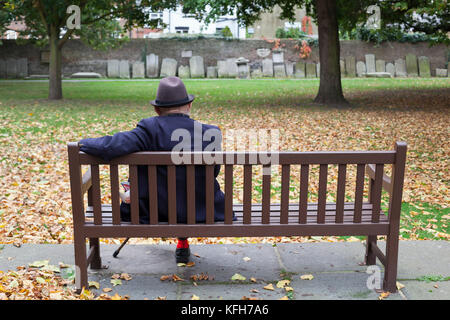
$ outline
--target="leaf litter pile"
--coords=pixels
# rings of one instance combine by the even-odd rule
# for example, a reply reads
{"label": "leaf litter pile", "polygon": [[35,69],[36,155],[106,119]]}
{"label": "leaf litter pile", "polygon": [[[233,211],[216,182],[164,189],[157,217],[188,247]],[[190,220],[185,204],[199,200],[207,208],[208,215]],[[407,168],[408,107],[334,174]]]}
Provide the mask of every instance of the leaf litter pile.
{"label": "leaf litter pile", "polygon": [[[406,141],[408,145],[407,167],[403,197],[401,232],[401,239],[449,239],[449,155],[450,90],[448,81],[439,83],[440,89],[396,90],[392,93],[367,89],[347,90],[346,97],[356,106],[345,109],[337,109],[308,105],[313,95],[312,91],[304,93],[295,87],[285,92],[273,82],[258,91],[236,86],[224,97],[219,95],[217,82],[191,89],[197,97],[192,109],[192,117],[202,122],[218,125],[226,138],[227,130],[254,129],[279,130],[279,151],[361,150],[392,150],[394,141]],[[146,102],[66,100],[54,103],[46,100],[30,100],[0,99],[0,244],[14,243],[17,247],[24,243],[72,243],[73,238],[71,204],[66,143],[88,137],[96,137],[132,129],[140,119],[156,115]],[[268,242],[360,241],[354,237],[271,237],[267,238],[191,238],[191,244],[217,243]],[[262,178],[261,169],[254,165],[252,202],[261,202]],[[329,165],[327,201],[335,201],[338,168]],[[299,168],[291,166],[290,198],[293,203],[299,200]],[[272,172],[272,203],[280,202],[281,170],[276,167]],[[107,166],[101,166],[102,203],[110,203],[110,191]],[[317,201],[318,179],[318,168],[312,165],[308,201]],[[349,165],[347,172],[346,198],[352,202],[356,169]],[[242,202],[242,168],[237,167],[235,173],[234,202]],[[40,271],[24,268],[13,272],[8,279],[14,279],[16,274],[35,283]],[[175,239],[153,238],[149,239],[132,239],[130,243],[175,243]],[[62,285],[56,277],[47,282],[49,298],[52,293],[52,286]],[[1,282],[0,292],[18,284]],[[127,168],[120,168],[121,182],[127,178]],[[107,243],[118,243],[120,239],[101,239]],[[387,207],[388,195],[383,193],[383,207]],[[223,171],[218,177],[223,189]],[[0,276],[4,280],[7,275],[3,272]],[[390,175],[390,167],[385,169]]]}

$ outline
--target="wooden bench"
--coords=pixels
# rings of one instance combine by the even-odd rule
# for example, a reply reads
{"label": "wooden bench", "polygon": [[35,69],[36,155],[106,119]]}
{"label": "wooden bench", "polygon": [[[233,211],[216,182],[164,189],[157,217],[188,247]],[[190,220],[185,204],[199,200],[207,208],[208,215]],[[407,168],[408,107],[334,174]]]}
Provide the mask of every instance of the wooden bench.
{"label": "wooden bench", "polygon": [[[80,151],[77,143],[69,143],[68,148],[73,218],[76,274],[76,285],[79,290],[88,284],[87,267],[101,269],[99,238],[158,237],[243,237],[278,236],[367,236],[365,261],[367,265],[374,265],[377,257],[385,267],[383,287],[385,291],[396,292],[399,226],[407,145],[403,142],[397,142],[393,151],[300,152],[279,152],[277,165],[281,165],[281,204],[271,204],[271,175],[262,175],[262,204],[252,204],[252,166],[259,165],[269,169],[271,164],[263,164],[251,156],[259,153],[245,152],[218,152],[213,154],[226,156],[226,162],[221,166],[224,172],[225,222],[214,222],[214,164],[206,164],[203,159],[200,165],[205,165],[206,179],[206,223],[196,223],[195,217],[195,165],[186,165],[187,199],[187,223],[177,223],[175,166],[172,161],[170,152],[139,152],[114,159],[108,162]],[[158,222],[158,211],[157,196],[155,192],[149,194],[150,224],[139,224],[138,189],[138,169],[140,165],[148,167],[149,189],[156,190],[156,165],[167,165],[169,206],[168,222]],[[131,222],[120,222],[119,177],[118,165],[129,165],[129,177],[131,188]],[[111,186],[111,204],[101,204],[99,165],[109,165]],[[238,165],[243,165],[243,204],[233,204],[233,168]],[[327,203],[327,185],[329,165],[338,165],[336,203]],[[319,165],[318,194],[318,203],[308,203],[308,190],[311,166]],[[294,165],[299,165],[300,175],[300,198],[292,204],[289,199],[290,176]],[[356,166],[356,175],[353,202],[346,202],[345,195],[348,165]],[[382,188],[390,194],[388,212],[384,213],[381,208]],[[385,254],[377,246],[377,235],[387,235]],[[369,178],[368,200],[363,197],[365,173]],[[392,173],[390,178],[384,172],[385,165],[392,165]],[[89,205],[84,209],[84,196],[87,192]],[[91,167],[83,176],[82,165]],[[196,153],[186,153],[192,160]],[[89,239],[89,252],[86,247],[86,239]],[[233,211],[238,219],[233,221]]]}

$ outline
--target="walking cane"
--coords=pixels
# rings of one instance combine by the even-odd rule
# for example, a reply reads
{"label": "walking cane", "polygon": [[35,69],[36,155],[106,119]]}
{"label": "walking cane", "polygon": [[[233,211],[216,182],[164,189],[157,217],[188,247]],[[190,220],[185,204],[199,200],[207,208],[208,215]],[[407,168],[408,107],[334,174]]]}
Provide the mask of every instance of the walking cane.
{"label": "walking cane", "polygon": [[113,257],[116,258],[122,248],[123,248],[130,238],[126,238],[122,243],[118,249],[113,253]]}

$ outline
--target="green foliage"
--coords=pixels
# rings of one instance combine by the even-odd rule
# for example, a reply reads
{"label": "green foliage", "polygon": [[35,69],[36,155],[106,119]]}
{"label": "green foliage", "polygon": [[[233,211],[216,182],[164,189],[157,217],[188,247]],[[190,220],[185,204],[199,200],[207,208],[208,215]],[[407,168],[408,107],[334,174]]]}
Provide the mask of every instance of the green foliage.
{"label": "green foliage", "polygon": [[221,30],[221,32],[222,36],[228,38],[233,37],[233,35],[229,27],[227,25],[225,28]]}
{"label": "green foliage", "polygon": [[276,38],[285,38],[302,39],[308,36],[307,34],[298,28],[290,28],[287,30],[286,30],[283,28],[278,28],[276,31]]}

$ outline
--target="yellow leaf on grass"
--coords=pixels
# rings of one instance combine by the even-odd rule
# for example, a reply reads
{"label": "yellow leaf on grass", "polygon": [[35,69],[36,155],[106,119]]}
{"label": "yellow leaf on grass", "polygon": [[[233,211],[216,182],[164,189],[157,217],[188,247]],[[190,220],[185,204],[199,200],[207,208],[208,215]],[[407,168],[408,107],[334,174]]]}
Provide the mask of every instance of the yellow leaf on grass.
{"label": "yellow leaf on grass", "polygon": [[194,294],[193,294],[191,298],[191,300],[200,300],[199,296],[198,296]]}
{"label": "yellow leaf on grass", "polygon": [[381,300],[385,299],[386,298],[390,295],[390,292],[383,292],[379,295],[378,299]]}
{"label": "yellow leaf on grass", "polygon": [[314,276],[310,274],[307,274],[300,276],[300,279],[305,280],[310,280],[314,279]]}
{"label": "yellow leaf on grass", "polygon": [[273,291],[274,289],[273,284],[271,283],[263,287],[264,289]]}
{"label": "yellow leaf on grass", "polygon": [[288,300],[290,299],[286,296],[281,297],[283,298],[277,299],[280,300]]}
{"label": "yellow leaf on grass", "polygon": [[405,287],[404,285],[399,282],[396,282],[396,286],[398,290],[400,290]]}
{"label": "yellow leaf on grass", "polygon": [[294,291],[293,290],[293,288],[288,286],[285,287],[286,292]]}
{"label": "yellow leaf on grass", "polygon": [[113,291],[112,290],[111,288],[104,288],[102,291],[106,293],[109,292]]}
{"label": "yellow leaf on grass", "polygon": [[94,288],[98,289],[100,288],[100,284],[98,282],[94,281],[88,281],[88,287],[96,287]]}
{"label": "yellow leaf on grass", "polygon": [[231,278],[231,280],[234,280],[232,281],[236,280],[245,281],[246,279],[247,278],[237,273],[235,273]]}
{"label": "yellow leaf on grass", "polygon": [[280,280],[282,281],[278,281],[276,285],[277,288],[282,288],[290,284],[290,280]]}
{"label": "yellow leaf on grass", "polygon": [[111,282],[112,285],[113,283],[113,286],[122,285],[122,281],[119,279],[112,279]]}

